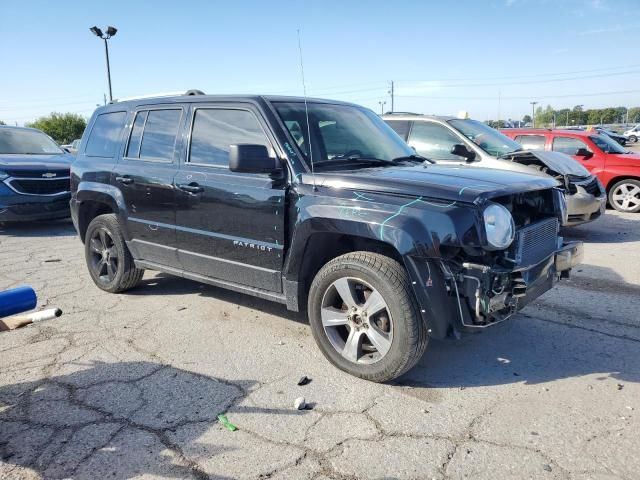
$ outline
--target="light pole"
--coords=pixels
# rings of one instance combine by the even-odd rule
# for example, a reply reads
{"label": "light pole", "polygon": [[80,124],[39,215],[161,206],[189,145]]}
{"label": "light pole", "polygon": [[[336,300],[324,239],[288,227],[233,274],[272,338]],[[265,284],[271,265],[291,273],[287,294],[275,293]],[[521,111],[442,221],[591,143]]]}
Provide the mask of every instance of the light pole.
{"label": "light pole", "polygon": [[532,106],[532,127],[535,128],[535,105],[539,102],[535,101],[530,102],[530,103]]}
{"label": "light pole", "polygon": [[106,60],[108,82],[109,92],[109,100],[112,101],[113,99],[112,95],[112,91],[110,71],[110,65],[109,58],[108,45],[107,41],[117,33],[117,29],[112,26],[108,26],[104,34],[101,29],[96,26],[90,27],[90,31],[98,37],[104,40]]}
{"label": "light pole", "polygon": [[380,101],[378,102],[381,108],[381,115],[384,115],[384,106],[386,105],[386,101]]}

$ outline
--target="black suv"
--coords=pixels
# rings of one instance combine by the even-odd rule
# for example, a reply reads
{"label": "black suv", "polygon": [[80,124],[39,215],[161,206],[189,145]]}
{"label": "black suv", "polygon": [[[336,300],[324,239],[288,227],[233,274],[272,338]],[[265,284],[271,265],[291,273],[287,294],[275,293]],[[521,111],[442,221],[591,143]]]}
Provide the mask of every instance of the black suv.
{"label": "black suv", "polygon": [[555,179],[497,170],[434,165],[418,155],[372,111],[352,104],[312,99],[264,96],[211,96],[199,95],[133,100],[98,108],[89,122],[72,169],[72,218],[85,247],[87,265],[94,282],[103,290],[119,293],[137,285],[145,269],[157,270],[279,302],[296,311],[306,307],[314,337],[325,356],[338,367],[354,375],[376,381],[391,380],[411,368],[423,354],[429,337],[440,338],[482,329],[505,319],[550,288],[582,258],[582,243],[564,243],[558,235],[559,225],[567,213]]}

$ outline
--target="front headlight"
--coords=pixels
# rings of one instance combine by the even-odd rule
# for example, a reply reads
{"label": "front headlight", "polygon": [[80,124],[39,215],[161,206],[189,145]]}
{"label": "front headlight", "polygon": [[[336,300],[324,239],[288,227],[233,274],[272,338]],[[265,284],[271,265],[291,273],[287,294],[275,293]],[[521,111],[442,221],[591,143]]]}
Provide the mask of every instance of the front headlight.
{"label": "front headlight", "polygon": [[496,249],[505,249],[513,242],[515,235],[515,225],[511,213],[503,205],[492,203],[484,210],[483,215],[487,240],[490,246]]}
{"label": "front headlight", "polygon": [[5,172],[0,170],[0,181],[4,180],[4,179],[8,178],[8,174]]}

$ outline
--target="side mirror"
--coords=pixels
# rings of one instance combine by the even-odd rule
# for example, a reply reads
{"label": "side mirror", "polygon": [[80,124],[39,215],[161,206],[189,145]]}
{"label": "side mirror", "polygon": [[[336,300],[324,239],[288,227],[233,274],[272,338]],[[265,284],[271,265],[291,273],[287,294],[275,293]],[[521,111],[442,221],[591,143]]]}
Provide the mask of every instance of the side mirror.
{"label": "side mirror", "polygon": [[578,148],[575,153],[575,156],[583,157],[586,159],[591,158],[593,155],[594,154],[587,149],[583,147],[582,148]]}
{"label": "side mirror", "polygon": [[466,162],[471,162],[475,160],[476,156],[476,153],[468,149],[469,148],[462,144],[456,144],[452,146],[450,153],[454,155],[459,156],[466,158]]}
{"label": "side mirror", "polygon": [[242,144],[230,145],[229,158],[229,169],[234,172],[245,173],[274,173],[282,169],[278,160],[269,156],[267,148],[263,145]]}

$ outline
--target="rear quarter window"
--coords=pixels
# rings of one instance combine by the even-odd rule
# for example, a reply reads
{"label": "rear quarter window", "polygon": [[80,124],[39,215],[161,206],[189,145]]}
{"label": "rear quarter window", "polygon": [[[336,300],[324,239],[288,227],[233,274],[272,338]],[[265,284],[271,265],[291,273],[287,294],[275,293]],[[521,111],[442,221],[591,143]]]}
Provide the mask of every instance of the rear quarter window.
{"label": "rear quarter window", "polygon": [[90,157],[105,157],[110,158],[114,157],[117,151],[119,144],[126,117],[126,112],[111,112],[98,115],[89,134],[84,154]]}
{"label": "rear quarter window", "polygon": [[519,135],[514,138],[516,142],[520,143],[524,150],[544,150],[546,138],[542,135]]}

